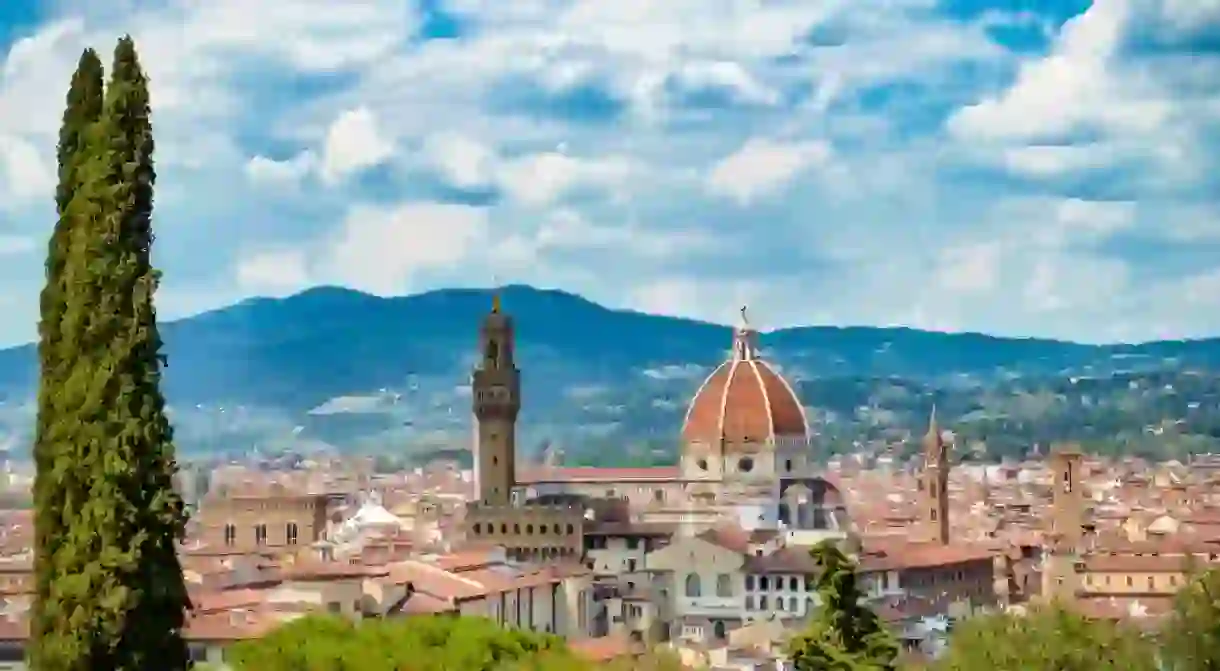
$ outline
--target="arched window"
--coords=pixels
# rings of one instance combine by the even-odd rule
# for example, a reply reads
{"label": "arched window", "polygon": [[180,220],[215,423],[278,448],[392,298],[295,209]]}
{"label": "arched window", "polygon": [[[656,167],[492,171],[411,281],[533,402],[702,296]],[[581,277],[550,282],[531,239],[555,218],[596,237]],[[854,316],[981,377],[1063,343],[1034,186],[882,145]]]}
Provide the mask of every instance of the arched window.
{"label": "arched window", "polygon": [[697,573],[691,573],[686,576],[685,583],[685,594],[689,597],[701,597],[701,582]]}
{"label": "arched window", "polygon": [[727,574],[720,574],[717,578],[717,587],[716,589],[718,597],[731,597],[733,594],[731,580],[731,576]]}
{"label": "arched window", "polygon": [[255,543],[260,546],[267,544],[267,529],[266,525],[260,523],[255,526]]}
{"label": "arched window", "polygon": [[230,546],[235,545],[237,532],[235,524],[226,524],[224,528],[224,541],[225,545]]}
{"label": "arched window", "polygon": [[298,526],[295,522],[288,522],[285,529],[286,535],[286,545],[296,545],[298,542],[299,531]]}
{"label": "arched window", "polygon": [[725,622],[717,620],[713,625],[713,634],[716,639],[721,640],[725,639],[727,634]]}

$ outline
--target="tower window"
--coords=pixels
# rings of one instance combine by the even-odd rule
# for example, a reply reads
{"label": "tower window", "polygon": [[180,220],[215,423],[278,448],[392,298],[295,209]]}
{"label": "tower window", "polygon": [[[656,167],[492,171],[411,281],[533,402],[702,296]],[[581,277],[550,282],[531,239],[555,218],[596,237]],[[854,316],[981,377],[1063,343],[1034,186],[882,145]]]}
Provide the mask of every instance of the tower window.
{"label": "tower window", "polygon": [[790,458],[785,461],[785,469],[787,472],[791,472],[793,468],[793,462]]}
{"label": "tower window", "polygon": [[488,361],[493,367],[499,367],[500,352],[499,345],[495,340],[488,342],[486,353]]}
{"label": "tower window", "polygon": [[749,472],[753,470],[754,464],[753,459],[749,457],[744,457],[739,460],[738,467],[741,472]]}
{"label": "tower window", "polygon": [[232,524],[226,524],[224,528],[224,545],[231,546],[235,544],[237,535],[236,526]]}

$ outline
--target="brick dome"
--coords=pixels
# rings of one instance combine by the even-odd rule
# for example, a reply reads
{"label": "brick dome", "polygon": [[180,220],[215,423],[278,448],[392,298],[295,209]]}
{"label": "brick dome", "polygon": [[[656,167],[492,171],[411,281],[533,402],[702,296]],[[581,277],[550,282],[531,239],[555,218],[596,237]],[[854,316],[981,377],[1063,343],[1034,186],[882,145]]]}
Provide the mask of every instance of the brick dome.
{"label": "brick dome", "polygon": [[715,369],[697,391],[688,408],[682,431],[683,442],[687,444],[701,443],[710,446],[724,445],[727,451],[750,450],[750,446],[774,445],[777,439],[807,439],[808,431],[804,410],[793,389],[782,376],[758,356],[756,342],[758,333],[744,324],[736,330],[732,357]]}

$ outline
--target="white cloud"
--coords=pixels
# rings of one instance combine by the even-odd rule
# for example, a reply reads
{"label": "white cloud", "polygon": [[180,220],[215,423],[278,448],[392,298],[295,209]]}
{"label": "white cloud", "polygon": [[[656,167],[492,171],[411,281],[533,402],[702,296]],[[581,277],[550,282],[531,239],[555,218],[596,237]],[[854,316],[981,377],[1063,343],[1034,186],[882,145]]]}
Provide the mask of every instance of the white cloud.
{"label": "white cloud", "polygon": [[440,170],[443,176],[454,186],[461,188],[475,188],[488,186],[492,180],[492,174],[497,156],[489,147],[471,138],[451,132],[430,135],[425,139],[423,151],[428,162]]}
{"label": "white cloud", "polygon": [[257,295],[285,295],[310,285],[307,257],[303,250],[284,249],[257,252],[242,257],[239,261],[236,270],[236,280],[239,287],[244,291]]}
{"label": "white cloud", "polygon": [[461,205],[420,202],[402,204],[385,208],[366,205],[353,206],[327,246],[320,266],[327,280],[381,295],[397,294],[412,288],[412,281],[419,272],[448,267],[460,262],[487,242],[488,216],[486,209]]}
{"label": "white cloud", "polygon": [[[338,7],[323,0],[284,0],[264,6],[227,0],[107,5],[64,0],[58,17],[9,49],[0,78],[0,194],[15,239],[41,239],[47,223],[55,138],[69,74],[85,43],[107,54],[116,34],[132,31],[151,76],[158,143],[158,254],[167,276],[167,315],[210,306],[251,293],[284,293],[295,285],[338,282],[386,293],[499,279],[567,288],[615,305],[732,321],[740,302],[750,302],[762,323],[898,323],[1092,338],[1141,336],[1135,313],[1180,334],[1215,331],[1220,311],[1204,309],[1209,279],[1161,260],[1116,255],[1106,243],[1118,234],[1170,244],[1210,241],[1216,218],[1215,198],[1183,186],[1217,173],[1205,118],[1218,122],[1208,55],[1140,57],[1127,45],[1134,25],[1170,42],[1211,23],[1210,2],[1100,0],[1060,31],[1047,16],[939,18],[926,0],[896,0],[880,11],[870,2],[743,3],[736,0],[448,2],[466,30],[460,39],[424,42],[416,2],[375,0]],[[989,26],[1047,24],[1053,50],[1018,58],[990,39]],[[432,203],[436,179],[487,198],[486,209]],[[1098,203],[1064,197],[1098,190],[1131,203]],[[998,166],[1022,178],[1009,184],[972,171]],[[11,289],[37,297],[38,273]],[[1084,177],[1121,171],[1123,178],[1095,186]],[[373,185],[362,172],[390,164]],[[373,205],[388,193],[406,205]],[[942,110],[967,105],[946,122]],[[1088,300],[1084,290],[1117,294]]]}
{"label": "white cloud", "polygon": [[1061,138],[1088,131],[1145,133],[1159,129],[1169,118],[1170,111],[1160,91],[1139,80],[1117,77],[1114,67],[1115,56],[1133,11],[1128,0],[1101,0],[1065,25],[1051,54],[1042,58],[1034,58],[1023,64],[1013,85],[1001,94],[963,109],[948,122],[950,131],[964,138],[1041,140]]}
{"label": "white cloud", "polygon": [[334,183],[353,173],[381,164],[390,158],[394,152],[392,141],[382,133],[377,118],[369,108],[363,106],[342,112],[327,130],[321,162],[321,174],[324,181]]}
{"label": "white cloud", "polygon": [[261,156],[255,156],[248,161],[245,166],[246,176],[254,185],[280,187],[295,186],[317,167],[317,161],[315,155],[309,151],[304,151],[289,159],[285,160],[276,160]]}
{"label": "white cloud", "polygon": [[0,174],[4,181],[5,206],[10,207],[17,203],[38,198],[51,199],[55,191],[56,177],[54,168],[43,153],[32,143],[22,138],[11,136],[0,136]]}
{"label": "white cloud", "polygon": [[544,152],[506,161],[499,165],[496,174],[496,179],[509,196],[518,202],[532,206],[545,206],[553,203],[569,192],[584,187],[612,189],[623,184],[631,173],[632,167],[628,160],[618,157],[611,157],[596,159],[579,159],[557,152]]}
{"label": "white cloud", "polygon": [[707,177],[707,187],[711,192],[727,196],[744,205],[764,196],[774,193],[807,168],[826,164],[831,158],[833,152],[827,143],[820,141],[798,142],[781,142],[768,139],[751,139],[734,153],[724,158],[713,166]]}

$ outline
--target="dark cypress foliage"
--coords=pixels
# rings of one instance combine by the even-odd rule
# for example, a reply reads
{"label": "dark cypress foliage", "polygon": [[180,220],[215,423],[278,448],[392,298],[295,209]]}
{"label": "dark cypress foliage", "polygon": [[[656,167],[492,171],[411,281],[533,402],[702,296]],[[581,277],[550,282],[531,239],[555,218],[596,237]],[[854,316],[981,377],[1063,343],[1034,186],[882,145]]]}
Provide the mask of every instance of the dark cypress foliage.
{"label": "dark cypress foliage", "polygon": [[56,442],[48,428],[56,419],[55,403],[61,378],[61,327],[70,289],[63,278],[73,220],[67,210],[80,185],[79,168],[87,158],[86,136],[90,127],[98,121],[103,107],[103,66],[95,51],[87,48],[82,54],[68,92],[57,149],[59,182],[56,193],[57,221],[49,241],[46,265],[46,283],[41,294],[39,332],[40,382],[33,454],[37,465],[34,489],[35,511],[35,577],[37,597],[31,615],[34,650],[42,632],[49,630],[44,605],[51,597],[51,583],[54,573],[51,563],[58,542],[64,538],[63,516],[64,472],[55,472],[53,464],[64,446]]}
{"label": "dark cypress foliage", "polygon": [[153,146],[147,83],[130,37],[117,44],[102,119],[88,132],[90,158],[77,170],[81,183],[66,209],[72,221],[70,252],[63,274],[71,289],[60,332],[64,352],[71,352],[56,399],[57,419],[47,427],[67,446],[49,470],[66,473],[62,509],[63,539],[51,561],[53,574],[44,609],[45,629],[41,643],[31,650],[31,661],[39,671],[186,669],[187,655],[181,632],[189,602],[176,552],[186,521],[185,509],[173,485],[176,469],[171,430],[159,386],[162,362],[153,296],[160,276],[151,265],[153,165]]}
{"label": "dark cypress foliage", "polygon": [[811,617],[806,631],[792,638],[789,643],[789,655],[796,671],[893,671],[899,649],[896,640],[873,611],[860,601],[862,594],[856,583],[856,565],[831,541],[825,541],[809,551],[819,567],[816,589],[820,602]]}

